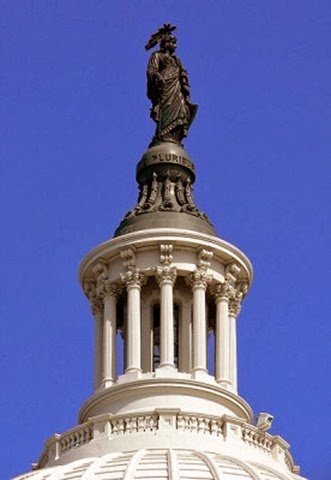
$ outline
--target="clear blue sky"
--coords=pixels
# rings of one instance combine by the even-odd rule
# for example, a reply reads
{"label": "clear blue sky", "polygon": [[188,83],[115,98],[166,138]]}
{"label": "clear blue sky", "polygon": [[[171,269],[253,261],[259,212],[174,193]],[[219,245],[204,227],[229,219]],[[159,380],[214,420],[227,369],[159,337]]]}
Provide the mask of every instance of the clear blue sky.
{"label": "clear blue sky", "polygon": [[255,279],[239,320],[239,382],[241,395],[249,401],[255,412],[268,411],[275,415],[272,433],[282,435],[291,445],[295,461],[302,466],[302,474],[313,480],[330,480],[330,326],[331,80],[331,0],[217,0],[211,1],[0,0],[1,56],[0,60],[1,238],[1,398],[1,478],[5,479],[29,469],[30,463],[37,460],[46,437],[75,425],[79,407],[92,391],[93,318],[76,280],[79,262],[88,250],[110,237],[126,211],[134,205],[137,193],[134,176],[134,167],[149,143],[154,127],[148,116],[149,103],[145,96],[145,71],[148,55],[143,48],[150,34],[165,21],[178,24],[178,53],[190,75],[193,102],[199,103],[199,112],[185,145],[197,165],[196,202],[212,219],[220,236],[240,247],[249,256],[255,269]]}

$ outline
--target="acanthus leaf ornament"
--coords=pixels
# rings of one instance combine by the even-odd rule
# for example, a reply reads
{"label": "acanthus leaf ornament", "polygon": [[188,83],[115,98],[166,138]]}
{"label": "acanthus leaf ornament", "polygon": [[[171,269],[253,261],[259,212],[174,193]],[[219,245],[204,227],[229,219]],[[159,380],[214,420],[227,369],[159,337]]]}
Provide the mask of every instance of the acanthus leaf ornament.
{"label": "acanthus leaf ornament", "polygon": [[121,274],[121,279],[126,288],[134,287],[138,287],[140,288],[146,284],[147,280],[145,275],[141,273],[140,273],[139,269],[129,269],[125,274]]}
{"label": "acanthus leaf ornament", "polygon": [[176,267],[171,267],[168,265],[164,265],[166,266],[160,266],[156,267],[155,274],[156,281],[158,282],[159,286],[160,286],[165,283],[169,283],[173,285],[174,285],[175,282],[177,277],[177,271]]}
{"label": "acanthus leaf ornament", "polygon": [[196,269],[196,270],[192,272],[185,278],[186,282],[192,289],[197,288],[202,288],[206,290],[208,286],[212,279],[212,276],[207,274],[207,273],[206,269]]}

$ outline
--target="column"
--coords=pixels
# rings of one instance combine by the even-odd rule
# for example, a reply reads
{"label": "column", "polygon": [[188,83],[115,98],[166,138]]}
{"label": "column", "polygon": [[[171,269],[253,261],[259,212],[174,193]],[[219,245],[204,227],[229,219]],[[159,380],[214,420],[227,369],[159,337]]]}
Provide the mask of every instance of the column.
{"label": "column", "polygon": [[152,292],[150,292],[150,296],[147,292],[145,295],[142,304],[142,328],[141,332],[142,336],[142,350],[141,367],[143,372],[152,372],[153,368],[152,367],[153,350],[152,333],[153,307],[151,303],[151,296]]}
{"label": "column", "polygon": [[187,283],[191,286],[193,294],[193,354],[192,369],[195,373],[200,371],[205,372],[207,371],[207,334],[206,311],[206,291],[208,283],[210,279],[204,270],[196,270],[187,277]]}
{"label": "column", "polygon": [[160,288],[160,367],[170,367],[175,368],[174,361],[174,337],[173,296],[173,288],[176,278],[176,268],[167,266],[161,267],[157,267],[156,272],[156,279]]}
{"label": "column", "polygon": [[192,358],[191,360],[192,352],[192,299],[185,296],[181,305],[181,314],[179,328],[179,371],[182,372],[189,373],[192,368]]}
{"label": "column", "polygon": [[231,292],[227,283],[216,285],[214,292],[216,304],[216,315],[215,338],[215,378],[218,383],[225,388],[229,388],[230,384],[230,334],[229,311],[229,300]]}
{"label": "column", "polygon": [[103,315],[103,337],[102,360],[102,385],[106,387],[114,382],[116,378],[116,321],[117,299],[120,292],[120,286],[116,283],[104,282],[103,289],[103,300],[104,304]]}
{"label": "column", "polygon": [[234,295],[232,295],[229,301],[229,332],[230,354],[230,380],[233,391],[236,393],[238,392],[238,380],[237,357],[237,319],[240,313],[241,309],[241,302],[243,297],[247,292],[248,286],[244,283],[237,285]]}
{"label": "column", "polygon": [[96,287],[96,283],[93,279],[89,281],[85,281],[83,286],[83,290],[90,302],[92,313],[94,317],[95,321],[94,351],[94,387],[95,391],[100,385],[102,380],[102,361],[103,329],[103,302],[101,297],[97,296]]}
{"label": "column", "polygon": [[102,300],[96,299],[91,304],[92,311],[95,321],[95,327],[94,350],[94,386],[95,390],[100,386],[102,379],[102,360],[103,338],[103,304]]}
{"label": "column", "polygon": [[122,278],[126,284],[127,294],[127,324],[126,347],[126,355],[127,365],[124,373],[135,372],[141,372],[141,294],[141,289],[146,281],[144,275],[140,273],[138,269],[135,270],[128,270],[126,274],[122,276]]}

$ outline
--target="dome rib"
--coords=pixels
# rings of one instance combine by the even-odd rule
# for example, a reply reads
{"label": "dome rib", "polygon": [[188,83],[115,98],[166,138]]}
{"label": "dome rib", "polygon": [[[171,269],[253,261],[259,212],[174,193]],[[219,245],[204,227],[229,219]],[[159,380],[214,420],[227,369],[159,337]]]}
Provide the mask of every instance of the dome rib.
{"label": "dome rib", "polygon": [[[67,476],[65,475],[71,475],[74,471],[77,466],[79,471],[87,466],[89,469],[91,465],[92,467],[96,461],[96,459],[94,458],[87,458],[82,461],[82,459],[77,460],[69,464],[65,465],[60,465],[59,467],[55,467],[55,469],[56,470],[51,472],[50,476],[46,476],[47,480],[61,480]],[[85,471],[84,470],[83,477],[85,473]],[[43,480],[43,476],[42,478],[39,480]],[[53,469],[54,467],[52,467],[52,471]],[[81,480],[82,476],[80,479]]]}
{"label": "dome rib", "polygon": [[[274,476],[275,474],[275,472],[269,467],[265,465],[259,464],[255,462],[253,463],[252,464],[253,468],[259,468],[262,472],[264,471],[269,473],[269,474]],[[276,480],[288,480],[296,478],[298,478],[297,476],[293,476],[290,472],[290,474],[282,474],[282,473],[277,471],[278,479]]]}
{"label": "dome rib", "polygon": [[176,453],[171,449],[169,449],[169,451],[167,453],[168,462],[169,480],[179,480],[178,471],[178,465]]}
{"label": "dome rib", "polygon": [[100,457],[100,458],[93,462],[91,464],[87,469],[82,476],[80,480],[91,480],[97,476],[95,474],[99,466],[103,464],[105,460],[103,457]]}
{"label": "dome rib", "polygon": [[[222,460],[225,460],[240,467],[247,473],[252,476],[252,480],[263,480],[255,469],[245,462],[233,457],[223,456],[224,455],[220,456]],[[215,456],[218,457],[218,456],[219,455]]]}
{"label": "dome rib", "polygon": [[17,477],[13,480],[101,480],[113,478],[124,480],[134,480],[138,478],[177,480],[191,479],[226,480],[237,478],[243,480],[294,480],[305,479],[289,472],[280,471],[272,466],[257,462],[250,462],[219,453],[182,449],[153,448],[134,451],[108,453],[99,457],[92,457],[76,460],[71,463],[34,471]]}
{"label": "dome rib", "polygon": [[136,452],[135,452],[129,462],[123,476],[123,480],[134,480],[134,472],[135,472],[139,462],[142,459],[146,452],[146,450],[140,450]]}
{"label": "dome rib", "polygon": [[205,461],[205,462],[208,466],[213,476],[213,480],[221,480],[225,477],[224,476],[219,467],[212,456],[210,454],[203,452],[196,452],[198,457],[199,457]]}

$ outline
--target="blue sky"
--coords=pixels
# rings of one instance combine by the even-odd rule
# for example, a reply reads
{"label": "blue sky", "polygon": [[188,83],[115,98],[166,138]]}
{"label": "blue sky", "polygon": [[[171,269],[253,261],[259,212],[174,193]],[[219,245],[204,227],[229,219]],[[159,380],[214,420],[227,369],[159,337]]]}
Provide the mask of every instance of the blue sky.
{"label": "blue sky", "polygon": [[252,261],[255,271],[254,284],[244,303],[239,322],[239,388],[255,412],[268,411],[275,415],[272,433],[282,435],[291,445],[295,461],[302,466],[302,474],[312,479],[329,480],[331,468],[329,448],[330,370],[330,285],[331,117],[331,2],[299,0],[137,1],[95,0],[0,0],[1,58],[0,88],[1,218],[1,329],[0,344],[2,441],[0,451],[1,477],[5,479],[27,470],[38,458],[45,438],[75,425],[78,409],[92,390],[93,319],[77,281],[77,266],[88,250],[110,237],[126,211],[134,205],[137,193],[134,175],[135,166],[149,143],[154,127],[148,115],[149,104],[145,94],[145,71],[148,55],[143,48],[150,34],[165,21],[178,25],[178,53],[189,73],[193,100],[200,108],[185,145],[196,165],[195,200],[208,213],[221,237],[241,248]]}

